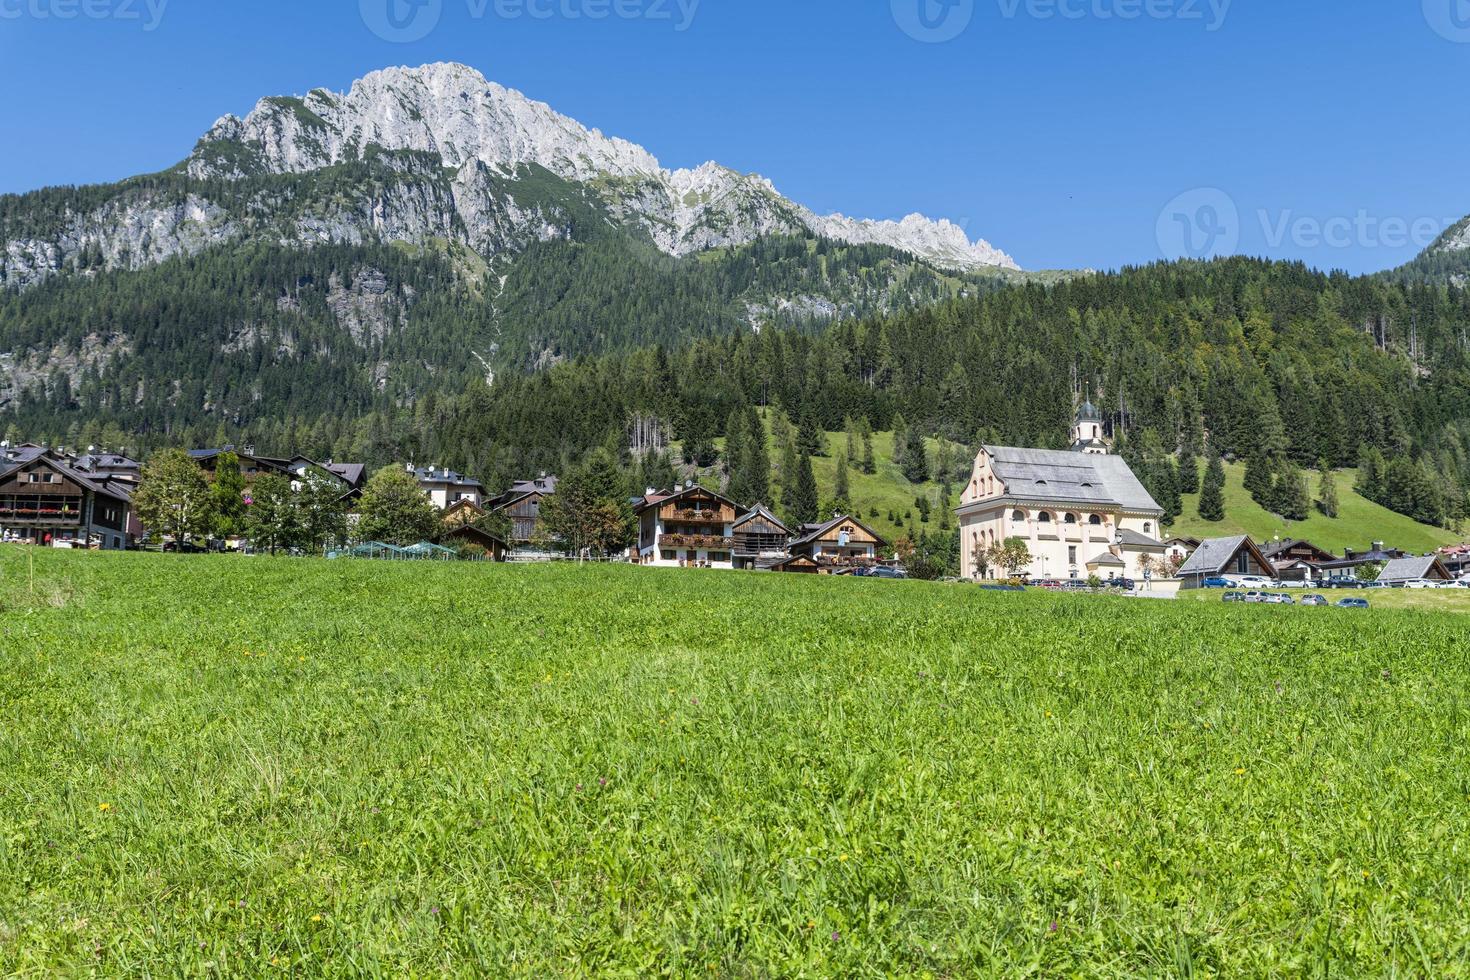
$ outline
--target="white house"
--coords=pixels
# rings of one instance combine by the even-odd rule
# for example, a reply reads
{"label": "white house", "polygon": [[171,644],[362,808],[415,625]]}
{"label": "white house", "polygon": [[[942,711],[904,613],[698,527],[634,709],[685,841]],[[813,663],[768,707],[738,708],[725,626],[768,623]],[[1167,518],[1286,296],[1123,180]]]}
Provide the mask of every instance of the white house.
{"label": "white house", "polygon": [[976,557],[1014,537],[1024,540],[1033,559],[1027,573],[1035,579],[1144,578],[1149,570],[1161,567],[1167,548],[1159,538],[1164,512],[1121,458],[1111,455],[1103,437],[1102,416],[1089,402],[1082,406],[1073,429],[1073,449],[1062,451],[990,446],[982,447],[957,511],[961,529],[962,575],[980,578]]}
{"label": "white house", "polygon": [[659,567],[682,567],[734,569],[734,526],[742,508],[729,498],[698,486],[676,488],[672,491],[649,490],[633,504],[638,523],[638,564]]}
{"label": "white house", "polygon": [[478,507],[483,507],[485,494],[483,485],[478,481],[447,469],[438,467],[416,468],[410,465],[407,470],[417,481],[436,508],[444,510],[462,501],[468,501]]}

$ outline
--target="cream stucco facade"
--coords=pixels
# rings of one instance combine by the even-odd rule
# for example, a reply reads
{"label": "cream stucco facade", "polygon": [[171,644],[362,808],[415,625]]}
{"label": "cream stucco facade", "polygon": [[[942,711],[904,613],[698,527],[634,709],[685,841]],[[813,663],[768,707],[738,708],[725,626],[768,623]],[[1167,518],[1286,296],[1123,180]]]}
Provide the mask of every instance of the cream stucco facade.
{"label": "cream stucco facade", "polygon": [[1034,560],[1024,574],[1037,579],[1145,578],[1148,571],[1157,576],[1167,548],[1160,539],[1163,512],[1122,460],[1107,453],[1099,416],[1091,406],[1084,406],[1073,433],[1075,447],[1069,452],[986,446],[980,450],[957,512],[961,529],[962,574],[970,578],[999,577],[1003,570],[978,568],[975,557],[1015,537],[1024,540]]}

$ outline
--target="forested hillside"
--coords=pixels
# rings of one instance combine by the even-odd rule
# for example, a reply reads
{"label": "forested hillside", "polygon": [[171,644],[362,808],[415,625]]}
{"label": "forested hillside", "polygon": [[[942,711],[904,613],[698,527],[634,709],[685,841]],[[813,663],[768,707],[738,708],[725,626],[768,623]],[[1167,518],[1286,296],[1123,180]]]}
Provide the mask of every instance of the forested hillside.
{"label": "forested hillside", "polygon": [[[332,353],[346,338],[306,332],[296,308],[332,301],[327,253],[293,259],[286,272],[327,295],[254,301],[224,272],[166,303],[126,294],[133,279],[100,278],[90,297],[110,295],[159,336],[138,347],[157,361],[115,382],[100,375],[67,392],[40,383],[6,414],[11,431],[87,441],[107,418],[128,426],[151,403],[159,414],[233,383],[251,391],[252,415],[237,424],[207,415],[175,416],[174,441],[238,441],[341,458],[434,460],[474,471],[492,485],[526,473],[559,468],[592,446],[625,443],[632,418],[653,419],[669,439],[714,440],[737,408],[780,405],[794,420],[835,432],[851,417],[886,432],[900,415],[910,427],[971,447],[983,441],[1042,446],[1064,446],[1076,398],[1086,390],[1106,412],[1109,428],[1161,498],[1168,495],[1166,457],[1255,459],[1274,468],[1354,467],[1375,453],[1399,471],[1382,485],[1411,486],[1417,519],[1443,524],[1463,518],[1470,471],[1470,294],[1457,288],[1323,274],[1299,265],[1242,259],[1161,264],[1045,285],[1021,285],[892,316],[851,318],[828,328],[719,329],[693,340],[671,323],[643,324],[641,300],[611,289],[635,324],[622,340],[671,341],[622,353],[576,358],[533,372],[501,371],[488,386],[473,351],[494,340],[491,312],[471,294],[435,295],[432,284],[449,273],[450,257],[383,252],[372,261],[390,274],[390,295],[422,294],[398,330],[371,336],[368,364],[396,366],[411,383],[386,388],[360,360],[344,366]],[[7,323],[36,323],[26,304],[37,303],[64,324],[66,303],[39,290],[9,300]],[[739,251],[702,259],[769,276],[773,264]],[[233,311],[206,335],[184,298]],[[177,377],[187,399],[147,395],[166,377]],[[671,279],[698,296],[699,273],[681,272]],[[293,347],[289,369],[271,367],[272,351]],[[271,326],[230,341],[227,332],[263,320]],[[172,373],[191,360],[222,374]],[[560,308],[547,289],[537,294],[548,317]],[[430,379],[454,379],[458,393],[446,396]]]}
{"label": "forested hillside", "polygon": [[[1415,517],[1433,524],[1461,520],[1470,473],[1470,295],[1456,288],[1399,285],[1312,271],[1301,265],[1233,259],[1209,263],[1162,264],[1044,286],[1023,286],[885,319],[845,322],[817,335],[792,330],[734,334],[671,350],[661,348],[561,365],[551,371],[499,380],[493,390],[477,384],[454,402],[378,420],[356,435],[367,452],[445,458],[495,476],[559,466],[566,455],[620,436],[635,413],[663,418],[681,438],[718,434],[733,411],[746,404],[775,404],[828,430],[841,429],[845,418],[865,418],[881,432],[901,416],[909,426],[971,446],[984,441],[1055,447],[1065,446],[1077,396],[1086,389],[1105,411],[1110,428],[1162,501],[1176,457],[1255,459],[1276,469],[1357,466],[1366,454],[1394,461],[1394,484],[1413,485]],[[1380,502],[1398,509],[1401,501],[1385,492]]]}

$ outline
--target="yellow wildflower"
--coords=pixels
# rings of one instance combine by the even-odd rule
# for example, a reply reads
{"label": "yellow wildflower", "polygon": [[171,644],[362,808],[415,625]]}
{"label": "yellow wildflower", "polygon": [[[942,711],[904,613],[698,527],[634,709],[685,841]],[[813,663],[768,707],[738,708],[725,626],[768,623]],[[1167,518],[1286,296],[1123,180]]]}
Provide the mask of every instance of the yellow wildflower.
{"label": "yellow wildflower", "polygon": [[98,805],[99,812],[109,812],[112,808],[112,804],[104,802]]}

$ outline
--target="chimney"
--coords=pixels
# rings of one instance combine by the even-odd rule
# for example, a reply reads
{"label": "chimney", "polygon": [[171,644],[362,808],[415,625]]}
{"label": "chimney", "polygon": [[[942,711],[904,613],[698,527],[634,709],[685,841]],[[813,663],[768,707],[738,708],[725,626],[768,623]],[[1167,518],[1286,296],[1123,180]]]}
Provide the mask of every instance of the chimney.
{"label": "chimney", "polygon": [[652,497],[658,492],[656,488],[650,487],[645,488],[645,497]]}
{"label": "chimney", "polygon": [[1380,541],[1374,541],[1373,544],[1373,550],[1376,552],[1381,552],[1385,551],[1385,543]]}

